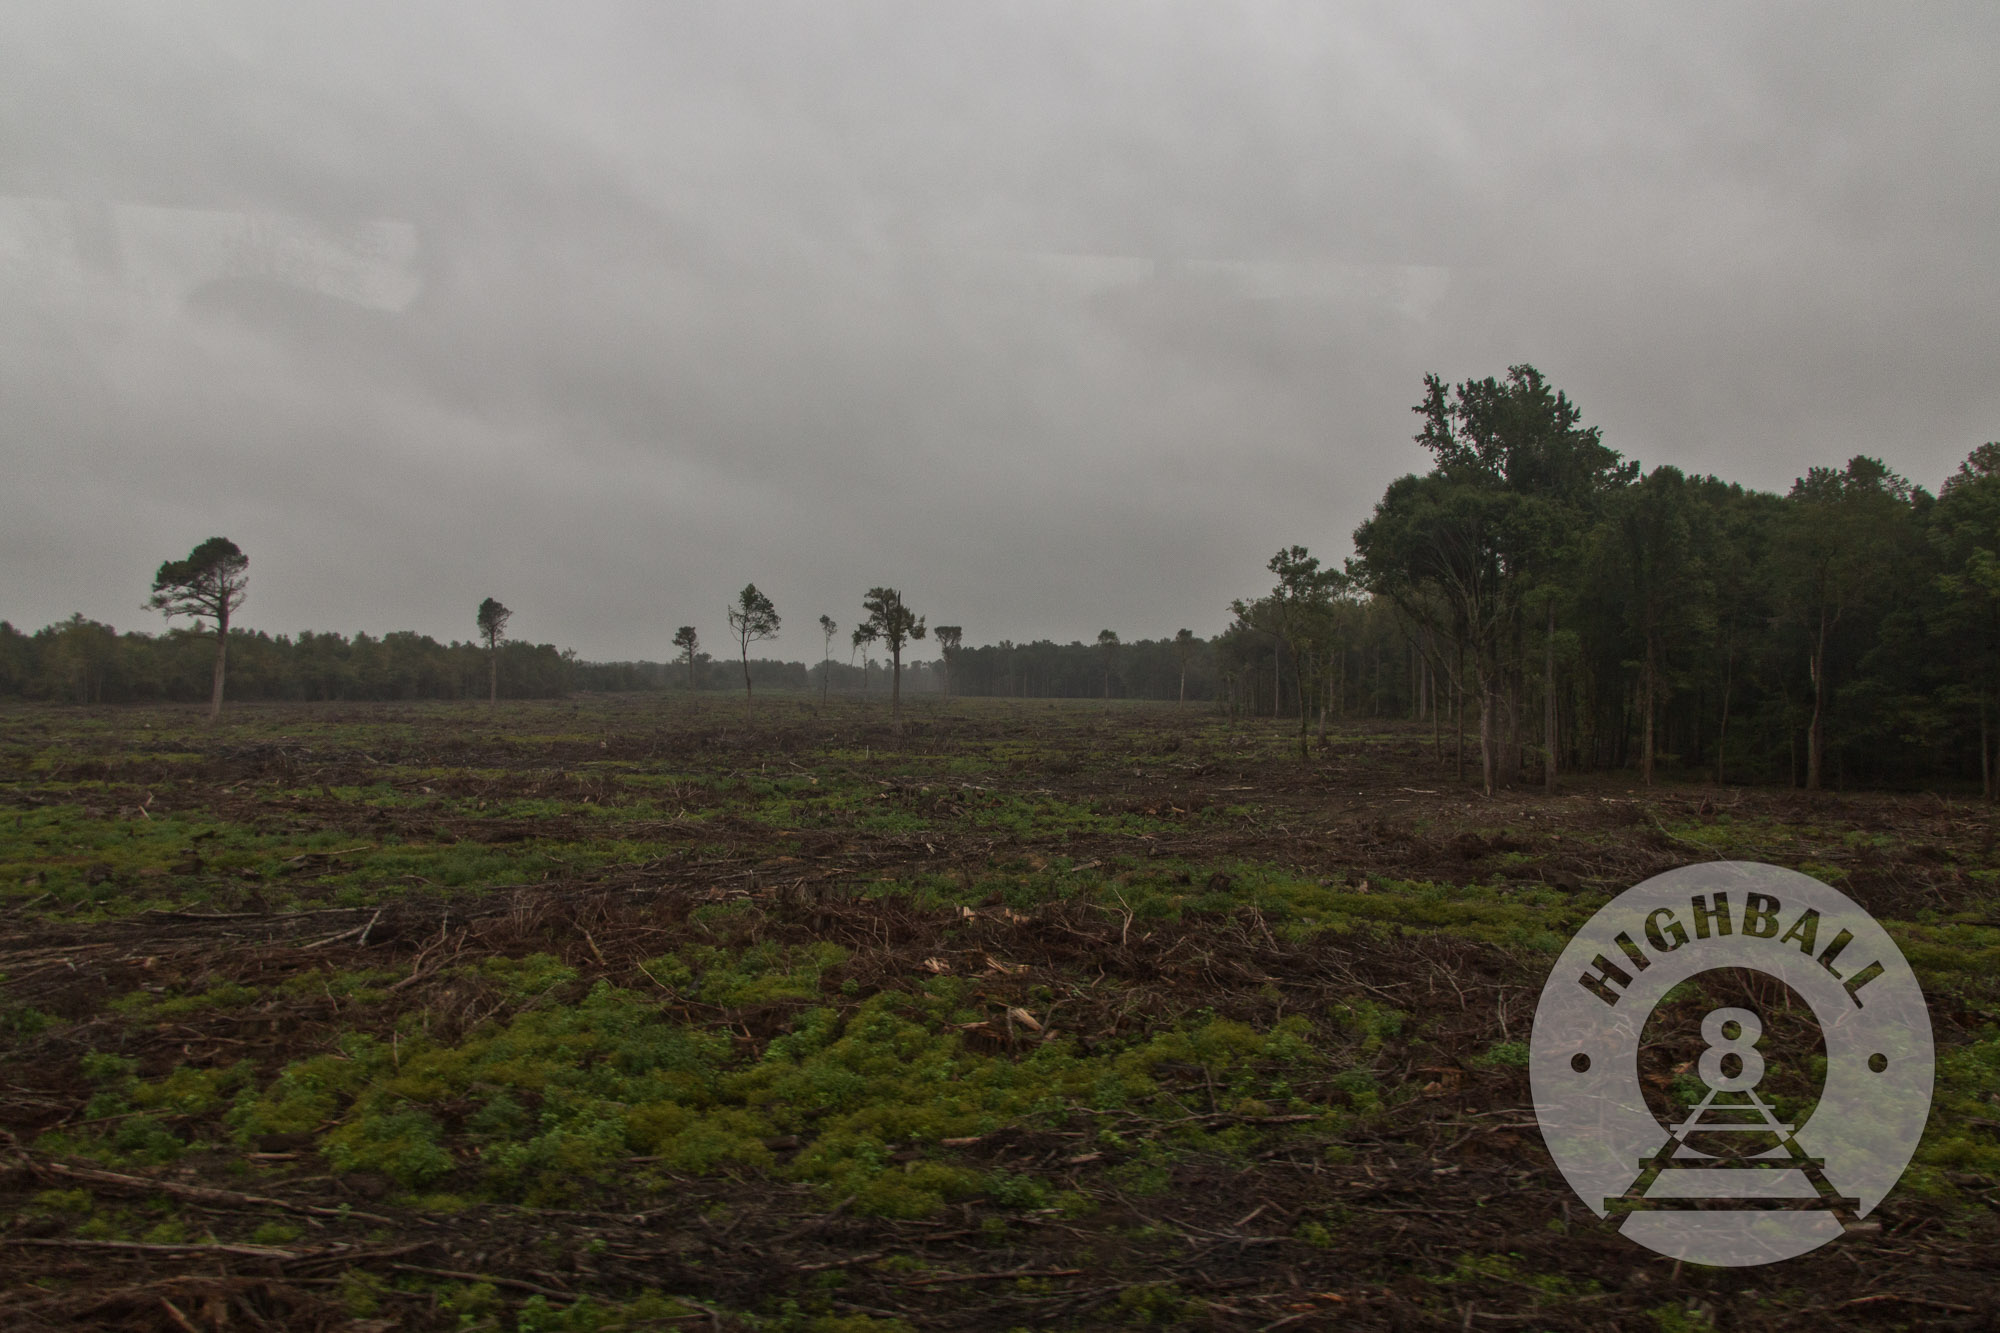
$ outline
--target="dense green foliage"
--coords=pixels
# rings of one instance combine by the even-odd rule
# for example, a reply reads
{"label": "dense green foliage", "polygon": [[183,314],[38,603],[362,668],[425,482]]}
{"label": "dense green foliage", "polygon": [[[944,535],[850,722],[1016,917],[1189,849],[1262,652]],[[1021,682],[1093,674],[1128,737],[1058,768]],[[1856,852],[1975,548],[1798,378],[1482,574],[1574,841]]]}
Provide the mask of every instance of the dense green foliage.
{"label": "dense green foliage", "polygon": [[[1505,380],[1468,381],[1449,393],[1435,376],[1418,408],[1435,468],[1394,482],[1355,536],[1357,586],[1394,606],[1402,628],[1402,708],[1425,712],[1424,681],[1436,682],[1438,703],[1461,723],[1475,717],[1486,786],[1515,781],[1553,759],[1563,768],[1637,766],[1647,781],[1659,766],[1711,776],[1821,786],[1976,778],[1993,795],[1991,721],[2000,684],[1996,647],[1996,552],[2000,552],[2000,444],[1977,448],[1935,498],[1868,456],[1808,471],[1782,498],[1663,465],[1643,474],[1579,425],[1578,410],[1525,365]],[[1270,612],[1282,602],[1282,588],[1239,619],[1238,633],[1272,631]]]}
{"label": "dense green foliage", "polygon": [[[399,631],[380,636],[306,632],[294,637],[236,629],[230,632],[228,695],[233,700],[467,699],[487,696],[490,665],[486,646],[475,642],[441,644],[427,635]],[[215,655],[215,634],[176,629],[159,636],[117,630],[79,615],[28,635],[0,621],[0,696],[82,703],[189,701],[209,698]],[[499,694],[512,698],[556,697],[575,687],[573,656],[551,645],[509,641],[497,646]]]}

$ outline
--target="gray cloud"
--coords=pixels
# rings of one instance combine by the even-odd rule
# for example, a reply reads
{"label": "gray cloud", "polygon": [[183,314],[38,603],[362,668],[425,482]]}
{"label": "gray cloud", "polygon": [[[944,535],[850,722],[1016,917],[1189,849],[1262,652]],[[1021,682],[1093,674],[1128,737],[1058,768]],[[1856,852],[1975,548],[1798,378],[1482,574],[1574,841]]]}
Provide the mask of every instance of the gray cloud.
{"label": "gray cloud", "polygon": [[676,623],[718,634],[728,596],[754,579],[794,625],[779,650],[810,657],[817,613],[855,620],[864,588],[886,581],[975,640],[1218,629],[1229,596],[1258,589],[1270,549],[1299,540],[1334,558],[1391,476],[1421,466],[1408,412],[1427,369],[1462,378],[1533,360],[1628,454],[1779,488],[1807,466],[1866,450],[1933,487],[1974,444],[2000,435],[1999,89],[1989,75],[2000,19],[1990,6],[1518,7],[1111,5],[96,5],[12,4],[0,26],[0,542],[10,619],[33,626],[75,610],[131,627],[154,564],[220,532],[252,554],[250,625],[469,633],[481,596],[508,601],[517,633],[601,656],[665,655]]}

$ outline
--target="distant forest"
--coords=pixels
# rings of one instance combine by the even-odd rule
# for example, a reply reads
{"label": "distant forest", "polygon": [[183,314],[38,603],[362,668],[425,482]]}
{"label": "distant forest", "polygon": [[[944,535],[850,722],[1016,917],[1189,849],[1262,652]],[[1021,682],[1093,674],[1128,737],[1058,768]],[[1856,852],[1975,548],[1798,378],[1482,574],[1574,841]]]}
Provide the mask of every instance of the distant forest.
{"label": "distant forest", "polygon": [[[229,633],[228,698],[238,701],[486,699],[490,658],[484,645],[473,642],[440,643],[429,636],[405,631],[378,636],[306,632],[294,637],[232,627]],[[79,703],[192,702],[209,698],[216,648],[214,633],[177,627],[158,635],[115,629],[78,615],[27,635],[0,621],[0,696]],[[500,695],[513,698],[556,698],[574,689],[575,658],[551,645],[509,641],[499,645]]]}
{"label": "distant forest", "polygon": [[[1866,456],[1810,470],[1782,495],[1623,459],[1533,367],[1515,366],[1505,376],[1450,385],[1431,375],[1416,410],[1432,470],[1395,480],[1354,535],[1356,555],[1337,570],[1296,546],[1272,557],[1270,590],[1234,601],[1225,632],[1123,642],[1108,628],[1093,642],[962,645],[956,627],[937,628],[938,659],[901,664],[907,689],[972,696],[1137,698],[1212,703],[1239,714],[1297,718],[1302,753],[1332,719],[1405,718],[1424,722],[1439,753],[1492,788],[1612,768],[1809,787],[1976,782],[1990,799],[2000,790],[1993,736],[2000,719],[2000,442],[1977,447],[1935,495]],[[420,633],[275,635],[228,629],[228,697],[241,700],[466,699],[552,697],[575,691],[726,691],[744,686],[744,662],[699,651],[690,626],[678,662],[585,662],[555,647],[502,639],[481,613],[487,641],[441,643]],[[86,703],[202,699],[220,673],[215,632],[122,633],[78,615],[28,635],[0,621],[0,696]],[[756,688],[887,692],[887,665],[851,659],[870,643],[857,631],[849,661],[748,661]],[[239,581],[248,559],[223,539],[211,540]]]}

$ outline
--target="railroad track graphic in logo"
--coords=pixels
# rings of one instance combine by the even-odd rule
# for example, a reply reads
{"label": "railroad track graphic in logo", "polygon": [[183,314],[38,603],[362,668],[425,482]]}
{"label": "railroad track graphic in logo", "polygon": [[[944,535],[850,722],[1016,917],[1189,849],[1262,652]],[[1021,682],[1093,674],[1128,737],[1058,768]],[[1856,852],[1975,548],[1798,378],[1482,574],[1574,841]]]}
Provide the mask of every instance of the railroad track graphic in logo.
{"label": "railroad track graphic in logo", "polygon": [[[1628,890],[1593,916],[1565,948],[1542,991],[1531,1039],[1530,1072],[1537,1120],[1564,1179],[1599,1217],[1618,1217],[1621,1235],[1674,1258],[1729,1267],[1773,1262],[1818,1248],[1867,1216],[1901,1177],[1927,1119],[1934,1075],[1932,1033],[1921,989],[1895,942],[1860,906],[1834,888],[1796,872],[1757,863],[1719,862],[1672,870]],[[1824,1080],[1807,1116],[1789,1120],[1763,1088],[1770,1059],[1781,1053],[1803,1068],[1800,1051],[1775,1053],[1766,1041],[1772,1015],[1741,1004],[1719,1005],[1701,1016],[1701,1054],[1691,1064],[1702,1095],[1678,1114],[1656,1113],[1640,1081],[1640,1040],[1656,1010],[1680,984],[1723,968],[1772,976],[1809,1007],[1825,1047]]]}

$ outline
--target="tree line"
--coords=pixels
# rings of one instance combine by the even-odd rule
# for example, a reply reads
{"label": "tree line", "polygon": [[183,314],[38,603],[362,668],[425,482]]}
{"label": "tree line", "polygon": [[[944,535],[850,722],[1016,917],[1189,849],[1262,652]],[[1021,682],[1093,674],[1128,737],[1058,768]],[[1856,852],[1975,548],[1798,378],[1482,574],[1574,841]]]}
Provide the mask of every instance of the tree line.
{"label": "tree line", "polygon": [[[513,612],[496,598],[484,598],[474,613],[477,641],[441,644],[427,635],[400,631],[379,637],[310,632],[273,636],[231,624],[248,594],[248,556],[229,539],[212,536],[185,557],[160,564],[145,608],[164,612],[170,628],[159,636],[117,629],[78,614],[29,635],[0,620],[0,696],[95,704],[208,699],[211,718],[219,716],[226,697],[251,700],[356,700],[548,698],[580,690],[702,689],[725,685],[729,669],[701,649],[697,628],[683,625],[672,636],[680,655],[675,664],[644,662],[586,663],[550,644],[531,645],[506,637]],[[815,674],[803,664],[750,657],[750,647],[776,637],[782,621],[770,598],[750,583],[726,610],[747,707],[757,684],[800,690],[817,684],[824,696],[838,674],[845,688],[873,689],[878,666],[872,656],[858,669],[831,661],[836,622],[828,615],[818,617],[826,653]],[[852,632],[853,648],[883,646],[891,661],[881,673],[894,717],[900,721],[904,650],[927,634],[925,618],[908,608],[897,589],[877,586],[861,599],[866,615]],[[949,657],[963,639],[959,627],[943,626],[936,636]],[[937,674],[913,662],[914,685],[935,689]]]}
{"label": "tree line", "polygon": [[[0,621],[0,695],[94,702],[210,699],[269,699],[552,697],[572,690],[725,689],[739,682],[748,708],[758,689],[885,691],[898,714],[906,669],[913,688],[970,696],[1140,698],[1212,703],[1238,714],[1297,718],[1300,752],[1336,718],[1401,716],[1428,723],[1432,744],[1489,790],[1530,781],[1554,787],[1561,771],[1623,768],[1809,787],[1976,779],[1989,798],[2000,794],[2000,442],[1976,447],[1934,495],[1868,455],[1809,470],[1781,495],[1623,458],[1536,369],[1455,384],[1427,375],[1416,437],[1432,466],[1393,481],[1353,536],[1355,555],[1336,568],[1296,545],[1273,556],[1269,590],[1233,601],[1223,633],[1127,641],[1108,628],[1092,642],[967,645],[959,625],[929,626],[893,587],[871,587],[852,631],[820,614],[821,660],[812,664],[751,656],[781,629],[779,610],[751,583],[726,610],[729,662],[710,656],[693,625],[675,630],[673,662],[584,663],[565,650],[506,639],[509,610],[491,597],[477,609],[478,640],[443,644],[419,633],[263,635],[231,623],[247,589],[247,556],[216,537],[157,570],[148,606],[194,626],[126,634],[78,616],[28,635]],[[928,636],[937,660],[905,663],[905,653]]]}
{"label": "tree line", "polygon": [[1977,779],[1989,799],[1996,794],[1995,717],[2000,704],[2000,443],[1976,447],[1935,496],[1867,455],[1807,471],[1782,495],[1625,459],[1531,365],[1450,386],[1427,376],[1417,436],[1434,466],[1394,481],[1353,536],[1356,555],[1337,571],[1295,546],[1271,559],[1272,590],[1238,603],[1217,651],[1226,693],[1280,711],[1288,685],[1304,748],[1309,718],[1343,711],[1360,694],[1370,710],[1430,719],[1440,751],[1447,737],[1462,771],[1470,755],[1485,790],[1536,780],[1553,790],[1564,769],[1636,768],[1645,783],[1661,772],[1819,787]]}
{"label": "tree line", "polygon": [[[428,635],[403,630],[380,635],[304,631],[296,637],[232,627],[227,645],[227,698],[240,701],[427,700],[486,699],[495,687],[502,698],[553,698],[576,689],[576,658],[552,645],[510,641],[499,644],[496,663],[484,644],[474,641],[441,643]],[[0,696],[82,704],[212,701],[217,641],[213,631],[178,627],[158,635],[126,631],[77,615],[29,634],[0,621]]]}

